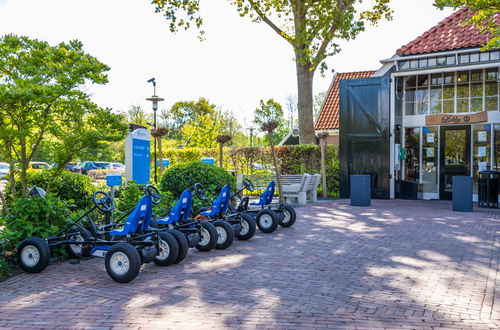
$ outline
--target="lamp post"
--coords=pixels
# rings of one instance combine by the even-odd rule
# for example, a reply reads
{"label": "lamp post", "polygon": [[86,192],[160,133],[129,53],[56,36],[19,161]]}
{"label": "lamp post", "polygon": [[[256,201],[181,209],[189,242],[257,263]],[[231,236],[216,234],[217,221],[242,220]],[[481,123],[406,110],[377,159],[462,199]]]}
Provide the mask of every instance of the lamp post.
{"label": "lamp post", "polygon": [[[154,120],[153,124],[153,128],[156,129],[156,112],[158,108],[158,102],[163,101],[164,101],[164,99],[157,96],[156,95],[156,85],[155,78],[151,78],[146,82],[154,84],[153,85],[153,90],[154,88],[153,96],[149,98],[145,99],[152,102],[152,107],[154,115],[153,120]],[[154,179],[155,185],[157,182],[157,164],[156,143],[156,138],[154,138]]]}
{"label": "lamp post", "polygon": [[253,142],[252,144],[253,138],[253,132],[255,128],[251,126],[246,129],[249,131],[250,137],[250,148],[254,147],[253,146]]}

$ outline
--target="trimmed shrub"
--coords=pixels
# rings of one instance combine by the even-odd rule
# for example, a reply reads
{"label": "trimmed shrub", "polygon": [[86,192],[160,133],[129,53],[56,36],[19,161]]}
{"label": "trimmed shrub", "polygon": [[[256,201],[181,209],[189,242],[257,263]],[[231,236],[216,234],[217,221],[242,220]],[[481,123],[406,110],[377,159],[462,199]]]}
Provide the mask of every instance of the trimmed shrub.
{"label": "trimmed shrub", "polygon": [[[170,191],[175,198],[178,198],[185,189],[189,189],[193,192],[193,196],[196,197],[193,190],[196,183],[202,184],[207,193],[207,197],[210,198],[217,195],[222,187],[228,183],[231,187],[231,191],[235,191],[236,187],[236,180],[234,176],[222,168],[212,165],[200,162],[193,162],[189,163],[183,163],[171,166],[164,172],[160,182],[161,191]],[[194,207],[195,211],[201,206],[207,206],[209,201],[202,202],[194,198]]]}
{"label": "trimmed shrub", "polygon": [[9,204],[9,214],[0,219],[0,225],[6,226],[0,233],[0,240],[6,250],[14,250],[22,240],[31,237],[44,237],[54,235],[73,219],[70,210],[68,203],[48,193],[44,198],[19,198]]}
{"label": "trimmed shrub", "polygon": [[[61,199],[75,205],[78,209],[86,209],[92,206],[92,195],[95,189],[90,178],[84,175],[63,170],[54,177],[54,172],[50,170],[45,170],[43,171],[28,173],[28,187],[39,187]],[[21,184],[19,180],[16,180],[16,189],[18,193],[21,189]],[[10,181],[4,190],[10,194]],[[8,199],[12,201],[12,196]]]}

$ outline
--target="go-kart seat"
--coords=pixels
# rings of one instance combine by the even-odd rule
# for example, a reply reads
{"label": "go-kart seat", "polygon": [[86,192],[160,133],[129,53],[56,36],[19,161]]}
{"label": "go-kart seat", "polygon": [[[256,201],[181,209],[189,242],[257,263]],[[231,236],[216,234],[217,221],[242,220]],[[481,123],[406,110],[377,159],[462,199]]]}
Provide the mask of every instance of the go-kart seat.
{"label": "go-kart seat", "polygon": [[275,183],[274,181],[270,181],[266,189],[262,194],[259,201],[255,203],[250,203],[250,205],[254,205],[261,206],[271,204],[274,197]]}
{"label": "go-kart seat", "polygon": [[188,219],[189,217],[192,206],[192,194],[189,189],[184,190],[179,199],[173,208],[172,208],[167,217],[161,218],[156,220],[157,224],[162,225],[169,224]]}
{"label": "go-kart seat", "polygon": [[133,234],[146,231],[149,227],[152,215],[152,197],[148,195],[144,195],[140,200],[135,208],[132,212],[128,217],[123,228],[117,229],[110,231],[110,235],[124,235]]}
{"label": "go-kart seat", "polygon": [[229,206],[230,192],[230,186],[228,185],[224,185],[220,193],[216,200],[212,203],[211,208],[206,211],[201,212],[200,215],[203,216],[209,216],[207,217],[218,215],[226,212]]}

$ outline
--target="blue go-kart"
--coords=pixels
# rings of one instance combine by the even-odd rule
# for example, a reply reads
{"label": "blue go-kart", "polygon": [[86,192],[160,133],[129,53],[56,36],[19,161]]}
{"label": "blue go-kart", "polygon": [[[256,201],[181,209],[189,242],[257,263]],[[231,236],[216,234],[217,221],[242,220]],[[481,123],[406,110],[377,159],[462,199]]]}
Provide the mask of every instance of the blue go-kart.
{"label": "blue go-kart", "polygon": [[125,220],[124,226],[120,226],[116,223],[100,226],[94,222],[91,215],[94,210],[99,210],[108,215],[113,210],[114,204],[110,196],[102,191],[96,191],[93,196],[94,206],[74,222],[70,223],[56,235],[45,238],[33,237],[23,240],[17,248],[17,261],[21,269],[30,273],[39,273],[47,267],[50,261],[51,249],[60,246],[66,246],[69,253],[73,258],[86,258],[97,257],[104,258],[107,272],[112,279],[118,282],[127,283],[134,279],[139,273],[141,264],[152,262],[161,266],[167,266],[173,263],[178,256],[179,247],[174,237],[166,232],[161,232],[149,229],[152,213],[152,197],[148,195],[142,197],[135,208],[123,216],[121,220]]}
{"label": "blue go-kart", "polygon": [[[256,224],[254,219],[249,215],[243,212],[239,212],[230,210],[230,202],[231,198],[229,185],[224,185],[216,199],[212,202],[210,207],[202,208],[200,213],[194,218],[210,221],[215,225],[218,232],[218,242],[216,248],[225,249],[231,245],[235,237],[240,240],[248,240],[254,236],[256,229]],[[207,196],[206,191],[201,184],[197,183],[194,187],[196,196],[203,201],[207,200]]]}
{"label": "blue go-kart", "polygon": [[[184,258],[188,252],[188,248],[196,247],[200,251],[204,252],[209,251],[215,248],[217,244],[217,230],[212,223],[195,219],[191,216],[192,204],[192,194],[189,189],[184,190],[179,199],[172,209],[164,216],[159,218],[153,219],[151,226],[158,229],[161,232],[167,232],[172,233],[179,243],[179,258]],[[156,188],[150,189],[149,193],[157,198],[160,194]]]}
{"label": "blue go-kart", "polygon": [[296,222],[296,211],[289,205],[278,203],[273,203],[275,187],[275,181],[270,181],[265,190],[261,195],[258,202],[250,203],[249,196],[239,197],[243,190],[247,190],[251,192],[255,190],[253,183],[249,179],[244,179],[242,188],[232,196],[237,197],[241,200],[237,207],[230,206],[231,209],[238,212],[242,212],[250,215],[255,219],[258,227],[263,233],[271,233],[275,231],[279,225],[283,227],[290,227]]}

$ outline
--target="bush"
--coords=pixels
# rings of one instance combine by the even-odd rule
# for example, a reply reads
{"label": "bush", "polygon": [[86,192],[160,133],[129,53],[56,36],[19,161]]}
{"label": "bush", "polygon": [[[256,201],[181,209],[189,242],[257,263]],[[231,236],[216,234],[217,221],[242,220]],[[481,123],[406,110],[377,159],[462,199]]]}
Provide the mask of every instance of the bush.
{"label": "bush", "polygon": [[9,204],[9,214],[0,219],[0,225],[6,226],[0,233],[0,242],[3,242],[5,250],[12,250],[16,248],[23,239],[30,237],[44,237],[57,234],[72,218],[68,203],[48,193],[45,198],[19,198]]}
{"label": "bush", "polygon": [[[75,205],[78,209],[86,209],[92,206],[92,195],[95,189],[90,178],[86,176],[77,173],[73,173],[65,170],[59,173],[54,178],[54,172],[51,170],[46,170],[42,171],[28,173],[28,187],[39,187],[61,199]],[[21,184],[20,180],[16,180],[16,191],[21,191]],[[10,181],[6,187],[5,191],[10,193]],[[12,201],[12,196],[8,199]]]}
{"label": "bush", "polygon": [[[124,186],[122,186],[115,191],[115,202],[116,208],[115,219],[117,219],[125,214],[137,205],[138,201],[144,196],[144,189],[145,185],[140,185],[136,184],[132,181],[128,181]],[[160,204],[153,204],[153,217],[163,216],[172,208],[176,201],[173,197],[171,193],[167,191],[161,191],[162,198]]]}
{"label": "bush", "polygon": [[[171,166],[164,172],[160,182],[161,191],[170,191],[175,198],[178,198],[185,189],[189,189],[194,192],[193,190],[196,183],[202,184],[206,191],[209,198],[217,195],[222,187],[227,184],[230,184],[232,192],[236,189],[236,181],[235,177],[225,170],[216,166],[200,162],[193,162],[189,163],[183,163]],[[195,212],[202,204],[205,205],[210,203],[208,202],[201,202],[196,199],[194,201],[194,206]]]}

